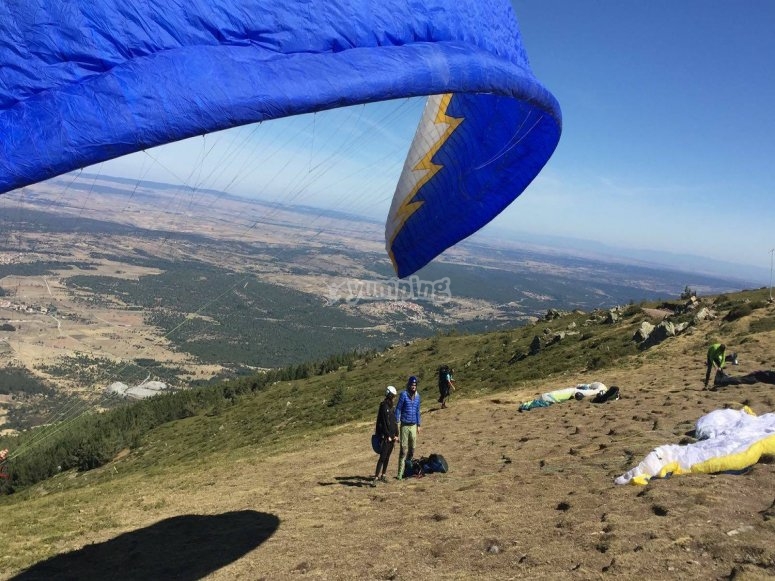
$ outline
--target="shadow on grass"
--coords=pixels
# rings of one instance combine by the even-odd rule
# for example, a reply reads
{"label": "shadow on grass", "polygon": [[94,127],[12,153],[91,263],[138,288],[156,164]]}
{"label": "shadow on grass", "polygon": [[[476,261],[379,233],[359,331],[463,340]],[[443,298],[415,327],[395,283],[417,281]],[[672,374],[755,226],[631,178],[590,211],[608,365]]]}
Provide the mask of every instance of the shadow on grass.
{"label": "shadow on grass", "polygon": [[200,579],[237,560],[266,541],[278,528],[280,521],[275,515],[253,511],[239,511],[215,515],[186,515],[166,519],[145,528],[122,534],[113,539],[54,557],[41,562],[12,578],[15,581],[62,579],[108,579],[112,581],[161,579],[190,580]]}
{"label": "shadow on grass", "polygon": [[360,487],[371,486],[372,477],[368,476],[338,476],[334,478],[340,485],[352,487]]}

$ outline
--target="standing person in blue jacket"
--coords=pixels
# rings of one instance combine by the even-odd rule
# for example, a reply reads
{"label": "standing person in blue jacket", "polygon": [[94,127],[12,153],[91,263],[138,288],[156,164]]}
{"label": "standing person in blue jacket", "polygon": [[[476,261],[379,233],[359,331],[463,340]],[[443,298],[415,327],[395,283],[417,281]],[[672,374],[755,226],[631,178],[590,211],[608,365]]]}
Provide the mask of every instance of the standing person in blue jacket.
{"label": "standing person in blue jacket", "polygon": [[400,481],[403,477],[406,459],[413,457],[421,422],[420,409],[420,396],[417,392],[417,385],[418,381],[416,376],[409,376],[406,389],[400,394],[395,413],[396,420],[400,427],[400,448],[398,472],[398,477]]}
{"label": "standing person in blue jacket", "polygon": [[398,430],[394,407],[394,399],[397,394],[396,388],[391,385],[386,388],[385,397],[379,407],[376,423],[375,433],[380,437],[380,456],[375,469],[375,474],[371,485],[375,487],[378,481],[387,482],[386,472],[391,454],[395,443],[398,439]]}

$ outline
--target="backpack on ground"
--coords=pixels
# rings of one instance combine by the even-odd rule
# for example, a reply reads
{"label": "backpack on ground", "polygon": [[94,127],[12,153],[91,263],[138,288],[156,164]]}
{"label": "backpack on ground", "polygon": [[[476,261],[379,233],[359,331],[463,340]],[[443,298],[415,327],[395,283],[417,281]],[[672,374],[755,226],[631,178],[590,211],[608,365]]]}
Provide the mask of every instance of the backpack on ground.
{"label": "backpack on ground", "polygon": [[605,403],[603,402],[618,400],[620,397],[620,391],[619,387],[615,386],[611,386],[604,392],[596,394],[591,401],[594,403]]}
{"label": "backpack on ground", "polygon": [[424,473],[423,459],[407,458],[405,462],[403,477],[422,477]]}
{"label": "backpack on ground", "polygon": [[448,463],[442,455],[433,453],[427,458],[420,459],[423,461],[423,469],[424,473],[448,473]]}

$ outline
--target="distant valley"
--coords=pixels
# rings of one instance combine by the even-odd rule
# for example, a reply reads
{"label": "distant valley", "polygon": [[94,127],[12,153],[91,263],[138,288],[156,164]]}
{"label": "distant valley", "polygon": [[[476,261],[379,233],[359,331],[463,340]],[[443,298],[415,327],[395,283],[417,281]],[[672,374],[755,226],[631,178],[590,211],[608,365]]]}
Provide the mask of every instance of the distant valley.
{"label": "distant valley", "polygon": [[688,286],[700,293],[715,294],[739,289],[740,282],[709,276],[586,258],[479,238],[460,244],[407,280],[397,281],[383,247],[383,225],[343,213],[255,201],[210,191],[192,191],[172,186],[95,176],[89,188],[71,186],[65,176],[24,190],[24,195],[3,196],[0,218],[0,343],[0,366],[15,378],[21,372],[30,380],[29,394],[50,390],[72,394],[100,393],[114,380],[130,384],[153,378],[179,388],[256,369],[295,365],[357,350],[380,350],[392,344],[438,333],[467,333],[525,325],[543,316],[548,309],[590,310],[641,301],[676,297]]}

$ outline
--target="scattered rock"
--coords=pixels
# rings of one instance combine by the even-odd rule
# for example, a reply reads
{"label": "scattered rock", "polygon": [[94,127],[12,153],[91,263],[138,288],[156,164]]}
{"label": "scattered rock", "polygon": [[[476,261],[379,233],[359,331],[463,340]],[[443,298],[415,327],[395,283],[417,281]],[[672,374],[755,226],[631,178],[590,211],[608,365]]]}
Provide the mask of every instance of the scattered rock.
{"label": "scattered rock", "polygon": [[633,336],[633,340],[638,343],[641,343],[647,340],[653,330],[654,330],[655,326],[647,321],[643,321],[638,329]]}
{"label": "scattered rock", "polygon": [[746,532],[753,530],[755,528],[751,525],[745,525],[726,532],[727,536],[735,536],[740,534]]}

